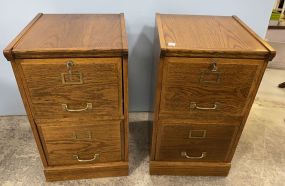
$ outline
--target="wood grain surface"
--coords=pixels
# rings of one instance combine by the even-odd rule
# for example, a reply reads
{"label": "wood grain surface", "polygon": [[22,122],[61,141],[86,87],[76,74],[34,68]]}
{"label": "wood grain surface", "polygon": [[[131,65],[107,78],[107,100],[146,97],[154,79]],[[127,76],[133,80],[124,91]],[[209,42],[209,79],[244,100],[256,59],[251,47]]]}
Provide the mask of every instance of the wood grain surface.
{"label": "wood grain surface", "polygon": [[[167,115],[183,115],[182,118],[186,115],[190,118],[194,116],[203,117],[206,119],[211,119],[211,117],[224,116],[241,116],[243,115],[249,100],[251,98],[252,94],[251,90],[257,77],[256,75],[260,73],[261,66],[264,61],[258,60],[232,59],[223,59],[191,58],[174,58],[166,58],[165,61],[163,77],[163,83],[161,96],[160,113],[163,117]],[[217,107],[215,110],[207,110],[191,109],[190,106],[191,102],[195,102],[200,107],[205,107],[212,108],[216,103]],[[217,71],[213,72],[210,70],[214,60],[216,64]]]}
{"label": "wood grain surface", "polygon": [[57,181],[75,179],[88,179],[93,178],[108,177],[123,176],[127,176],[129,172],[128,162],[107,162],[109,163],[88,164],[77,165],[61,166],[51,166],[44,169],[45,176],[47,181]]}
{"label": "wood grain surface", "polygon": [[253,104],[255,100],[255,97],[258,91],[258,89],[262,80],[264,74],[267,67],[267,62],[265,61],[262,66],[261,68],[261,72],[257,75],[257,80],[255,82],[255,86],[254,86],[252,91],[253,93],[253,95],[249,103],[240,126],[237,136],[234,142],[233,147],[231,150],[229,157],[229,159],[232,159],[236,150],[239,140],[241,136],[248,117]]}
{"label": "wood grain surface", "polygon": [[237,16],[235,15],[232,17],[245,29],[255,38],[269,51],[268,55],[267,60],[270,61],[276,56],[276,50],[266,41],[258,35],[247,25]]}
{"label": "wood grain surface", "polygon": [[[88,58],[78,59],[54,59],[42,60],[44,59],[22,60],[17,61],[22,64],[21,65],[25,78],[30,95],[34,116],[36,119],[41,118],[91,117],[107,116],[118,119],[123,115],[122,102],[122,62],[120,58]],[[69,73],[66,64],[69,61],[73,61],[72,73],[82,73],[82,84],[63,84],[61,73]],[[80,112],[67,112],[62,108],[62,104],[67,104],[68,108],[73,109],[85,108],[87,103],[92,103],[92,109]],[[72,81],[79,82],[76,78]]]}
{"label": "wood grain surface", "polygon": [[45,58],[68,57],[77,57],[118,56],[127,55],[128,52],[127,39],[125,32],[125,24],[121,22],[124,18],[123,14],[39,14],[26,30],[25,28],[22,33],[12,42],[8,46],[4,51],[4,53],[8,60],[19,58]]}
{"label": "wood grain surface", "polygon": [[[165,41],[165,44],[160,44],[161,46],[165,45],[166,49],[164,50],[167,56],[175,55],[176,56],[182,55],[191,56],[209,56],[230,57],[232,58],[239,55],[240,57],[253,58],[266,58],[271,60],[275,55],[274,50],[266,45],[264,45],[265,42],[260,38],[252,34],[253,32],[246,27],[242,25],[240,20],[237,21],[236,17],[226,16],[214,16],[182,15],[160,14],[156,16],[162,26],[157,27],[163,29],[157,29],[161,38],[161,42]],[[175,46],[168,45],[168,43],[175,43]]]}
{"label": "wood grain surface", "polygon": [[[158,131],[157,154],[155,158],[156,160],[167,161],[189,161],[196,162],[194,161],[205,162],[226,162],[228,153],[230,151],[232,142],[233,141],[239,126],[231,125],[220,125],[194,124],[188,123],[176,124],[162,123]],[[204,158],[198,159],[188,159],[180,155],[182,152],[186,152],[190,156],[199,157],[204,152],[206,153]]]}
{"label": "wood grain surface", "polygon": [[89,15],[91,14],[77,14],[79,15],[71,14],[44,14],[34,25],[32,29],[20,40],[14,48],[15,51],[28,50],[28,51],[37,50],[46,50],[50,49],[54,50],[59,49],[68,49],[72,48],[83,49],[121,49],[122,47],[121,31],[120,14],[107,14],[103,15],[97,14]]}
{"label": "wood grain surface", "polygon": [[60,126],[44,125],[39,125],[39,132],[41,136],[44,146],[45,151],[49,166],[61,165],[83,164],[86,162],[79,162],[73,155],[78,155],[80,159],[86,160],[93,158],[95,154],[99,154],[98,158],[95,160],[87,163],[91,164],[95,163],[120,161],[122,160],[121,151],[121,130],[120,132],[121,122],[119,121],[102,121],[95,124],[85,123],[64,123]]}
{"label": "wood grain surface", "polygon": [[150,174],[153,175],[164,175],[185,176],[227,176],[230,170],[231,165],[230,163],[214,162],[181,162],[161,161],[150,161]]}

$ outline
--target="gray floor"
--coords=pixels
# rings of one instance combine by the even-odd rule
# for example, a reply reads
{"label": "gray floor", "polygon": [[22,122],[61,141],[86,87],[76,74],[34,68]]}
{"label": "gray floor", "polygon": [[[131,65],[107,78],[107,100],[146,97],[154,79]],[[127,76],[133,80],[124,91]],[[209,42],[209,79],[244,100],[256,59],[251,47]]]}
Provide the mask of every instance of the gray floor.
{"label": "gray floor", "polygon": [[[277,186],[285,185],[285,89],[278,89],[276,86],[285,80],[285,71],[268,69],[266,72],[245,128],[232,163],[232,168],[228,177],[200,177],[160,176],[150,176],[148,171],[149,151],[149,131],[150,123],[146,122],[134,122],[130,123],[130,176],[126,177],[108,178],[68,181],[45,183],[45,181],[38,153],[28,123],[26,116],[0,117],[0,185],[85,185],[128,185],[132,186],[141,185],[161,185],[165,186],[172,185],[203,185],[216,186],[229,185],[234,186],[247,185],[256,186],[265,185],[263,186],[272,185]],[[132,115],[132,120],[137,119]]]}

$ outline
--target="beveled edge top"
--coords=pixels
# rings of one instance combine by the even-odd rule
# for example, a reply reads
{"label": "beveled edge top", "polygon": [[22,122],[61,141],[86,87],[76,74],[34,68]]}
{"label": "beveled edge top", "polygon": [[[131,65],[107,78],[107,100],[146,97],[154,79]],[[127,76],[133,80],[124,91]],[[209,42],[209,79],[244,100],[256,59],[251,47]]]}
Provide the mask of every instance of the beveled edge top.
{"label": "beveled edge top", "polygon": [[156,21],[159,38],[160,45],[161,51],[161,56],[170,56],[193,57],[222,57],[237,58],[235,57],[243,58],[264,59],[270,61],[276,56],[276,50],[269,45],[266,41],[259,36],[241,20],[235,15],[231,16],[225,16],[227,17],[231,17],[245,30],[254,38],[264,47],[265,51],[234,51],[236,50],[229,51],[207,50],[194,50],[184,49],[186,50],[181,49],[167,48],[163,32],[162,22],[161,20],[161,16],[166,15],[179,15],[177,14],[164,14],[156,13]]}
{"label": "beveled edge top", "polygon": [[40,50],[36,52],[32,51],[17,52],[13,51],[14,48],[17,44],[24,36],[33,26],[44,14],[42,13],[38,13],[33,19],[15,38],[7,45],[3,51],[3,53],[5,57],[8,61],[12,61],[16,59],[33,58],[50,58],[73,57],[95,57],[102,56],[100,57],[122,56],[127,56],[128,54],[128,43],[125,23],[124,14],[125,13],[120,13],[121,32],[122,40],[122,48],[119,50],[99,50],[77,49],[50,51],[44,51],[46,50],[40,51]]}

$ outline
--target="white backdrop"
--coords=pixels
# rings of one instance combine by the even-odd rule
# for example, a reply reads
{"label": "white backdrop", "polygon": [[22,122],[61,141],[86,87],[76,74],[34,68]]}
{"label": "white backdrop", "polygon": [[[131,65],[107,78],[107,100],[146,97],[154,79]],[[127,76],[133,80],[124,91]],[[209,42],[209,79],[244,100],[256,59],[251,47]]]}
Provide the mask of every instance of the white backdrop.
{"label": "white backdrop", "polygon": [[[0,49],[2,50],[24,27],[38,12],[49,13],[119,13],[124,12],[126,20],[129,43],[129,85],[130,111],[147,111],[151,110],[152,100],[151,86],[152,74],[152,50],[155,16],[155,12],[165,13],[188,14],[225,15],[237,15],[255,31],[264,38],[274,1],[275,0],[177,0],[82,0],[0,0]],[[0,115],[17,115],[25,113],[13,73],[10,65],[6,60],[3,55],[0,55]]]}

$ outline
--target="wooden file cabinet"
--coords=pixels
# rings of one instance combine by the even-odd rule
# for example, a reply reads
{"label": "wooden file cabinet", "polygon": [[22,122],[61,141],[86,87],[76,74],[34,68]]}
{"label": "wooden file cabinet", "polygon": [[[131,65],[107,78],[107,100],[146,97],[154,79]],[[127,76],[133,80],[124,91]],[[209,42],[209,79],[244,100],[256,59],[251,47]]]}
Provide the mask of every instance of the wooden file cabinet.
{"label": "wooden file cabinet", "polygon": [[43,163],[45,176],[48,181],[70,179],[128,175],[128,66],[127,58],[128,52],[124,18],[124,14],[104,15],[87,14],[83,15],[58,15],[38,14],[34,19],[7,47],[4,51],[4,55],[11,62],[31,126]]}
{"label": "wooden file cabinet", "polygon": [[183,175],[228,175],[234,153],[267,64],[275,55],[275,51],[252,31],[240,20],[236,17],[218,16],[169,15],[157,14],[156,18],[155,57],[156,83],[154,88],[156,97],[155,103],[150,168],[150,174]]}

